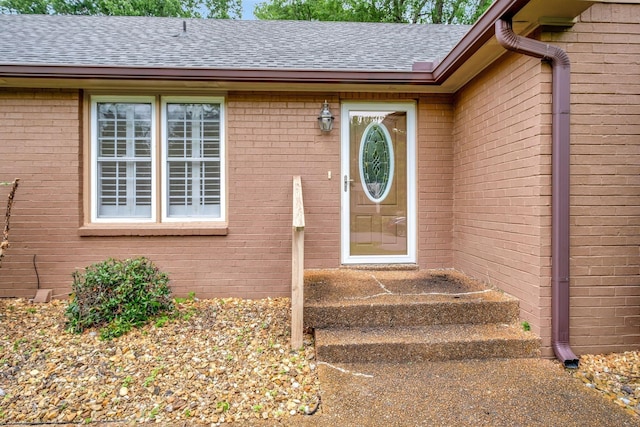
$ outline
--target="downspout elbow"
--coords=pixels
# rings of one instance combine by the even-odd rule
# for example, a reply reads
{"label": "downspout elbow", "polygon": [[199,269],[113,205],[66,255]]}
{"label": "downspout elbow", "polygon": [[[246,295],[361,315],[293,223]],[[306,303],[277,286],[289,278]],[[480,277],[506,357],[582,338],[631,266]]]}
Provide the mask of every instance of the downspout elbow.
{"label": "downspout elbow", "polygon": [[495,22],[495,35],[497,40],[501,46],[508,50],[549,61],[554,66],[559,66],[568,70],[570,69],[570,62],[569,57],[565,51],[559,47],[524,37],[515,34],[512,28],[512,24],[510,20],[501,19]]}
{"label": "downspout elbow", "polygon": [[552,82],[552,277],[551,281],[552,295],[552,347],[557,358],[568,368],[578,368],[579,359],[570,348],[569,339],[569,310],[570,306],[569,287],[569,271],[570,267],[569,248],[569,217],[570,199],[569,194],[570,138],[570,60],[565,51],[558,47],[535,40],[519,36],[513,32],[511,20],[499,19],[495,24],[495,35],[497,40],[505,49],[529,56],[539,58],[550,62],[553,70]]}

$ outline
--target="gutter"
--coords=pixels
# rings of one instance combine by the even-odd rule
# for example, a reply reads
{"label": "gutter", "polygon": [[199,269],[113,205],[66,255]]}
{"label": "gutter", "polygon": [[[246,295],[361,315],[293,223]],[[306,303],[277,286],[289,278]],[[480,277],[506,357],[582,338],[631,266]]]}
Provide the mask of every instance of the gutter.
{"label": "gutter", "polygon": [[529,0],[499,0],[494,2],[477,21],[472,27],[454,47],[449,53],[433,70],[434,79],[439,83],[443,82],[459,69],[479,48],[492,38],[494,34],[492,30],[495,22],[503,16],[513,16],[531,1]]}
{"label": "gutter", "polygon": [[309,70],[291,69],[287,70],[269,69],[247,69],[150,67],[59,65],[49,65],[37,64],[33,65],[7,64],[0,64],[0,78],[60,78],[83,79],[141,80],[159,79],[163,80],[186,81],[192,80],[199,81],[252,82],[312,83],[364,83],[387,84],[431,85],[436,83],[430,70],[418,71],[373,71],[351,70]]}
{"label": "gutter", "polygon": [[557,47],[535,40],[516,35],[512,29],[512,23],[510,19],[501,18],[495,22],[495,34],[499,44],[508,50],[549,61],[552,67],[552,243],[552,347],[557,358],[568,368],[578,368],[579,359],[570,348],[569,331],[569,311],[570,307],[569,278],[570,263],[569,252],[570,245],[569,218],[570,200],[569,196],[570,140],[570,60],[565,51]]}

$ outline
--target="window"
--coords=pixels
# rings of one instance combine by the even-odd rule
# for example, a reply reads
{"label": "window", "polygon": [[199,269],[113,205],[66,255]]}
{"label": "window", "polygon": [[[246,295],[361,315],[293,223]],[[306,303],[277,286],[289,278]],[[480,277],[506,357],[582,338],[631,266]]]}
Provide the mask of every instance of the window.
{"label": "window", "polygon": [[381,122],[373,122],[368,125],[363,134],[361,139],[359,151],[359,172],[363,188],[366,196],[374,203],[382,203],[389,193],[393,179],[394,173],[394,158],[393,147],[391,137],[385,125]]}
{"label": "window", "polygon": [[91,222],[152,222],[224,221],[224,106],[222,98],[176,97],[136,97],[94,96],[91,100],[91,195]]}

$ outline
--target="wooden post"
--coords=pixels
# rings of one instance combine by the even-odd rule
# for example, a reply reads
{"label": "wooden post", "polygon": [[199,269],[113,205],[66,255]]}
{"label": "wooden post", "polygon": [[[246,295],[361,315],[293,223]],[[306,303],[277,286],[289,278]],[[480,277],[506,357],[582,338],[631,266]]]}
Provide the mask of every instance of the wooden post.
{"label": "wooden post", "polygon": [[305,227],[301,180],[299,176],[293,177],[293,211],[292,234],[292,283],[291,306],[291,346],[292,350],[297,350],[301,348],[303,344],[303,324],[304,288],[304,227]]}

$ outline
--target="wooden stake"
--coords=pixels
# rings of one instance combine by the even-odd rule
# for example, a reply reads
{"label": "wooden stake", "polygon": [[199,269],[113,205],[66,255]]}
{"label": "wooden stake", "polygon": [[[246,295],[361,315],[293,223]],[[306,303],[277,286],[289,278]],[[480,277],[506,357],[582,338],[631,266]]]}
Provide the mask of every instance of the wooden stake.
{"label": "wooden stake", "polygon": [[293,178],[293,210],[292,233],[292,273],[291,318],[291,346],[292,350],[299,350],[303,344],[303,337],[304,275],[304,230],[305,226],[301,179],[298,175]]}

